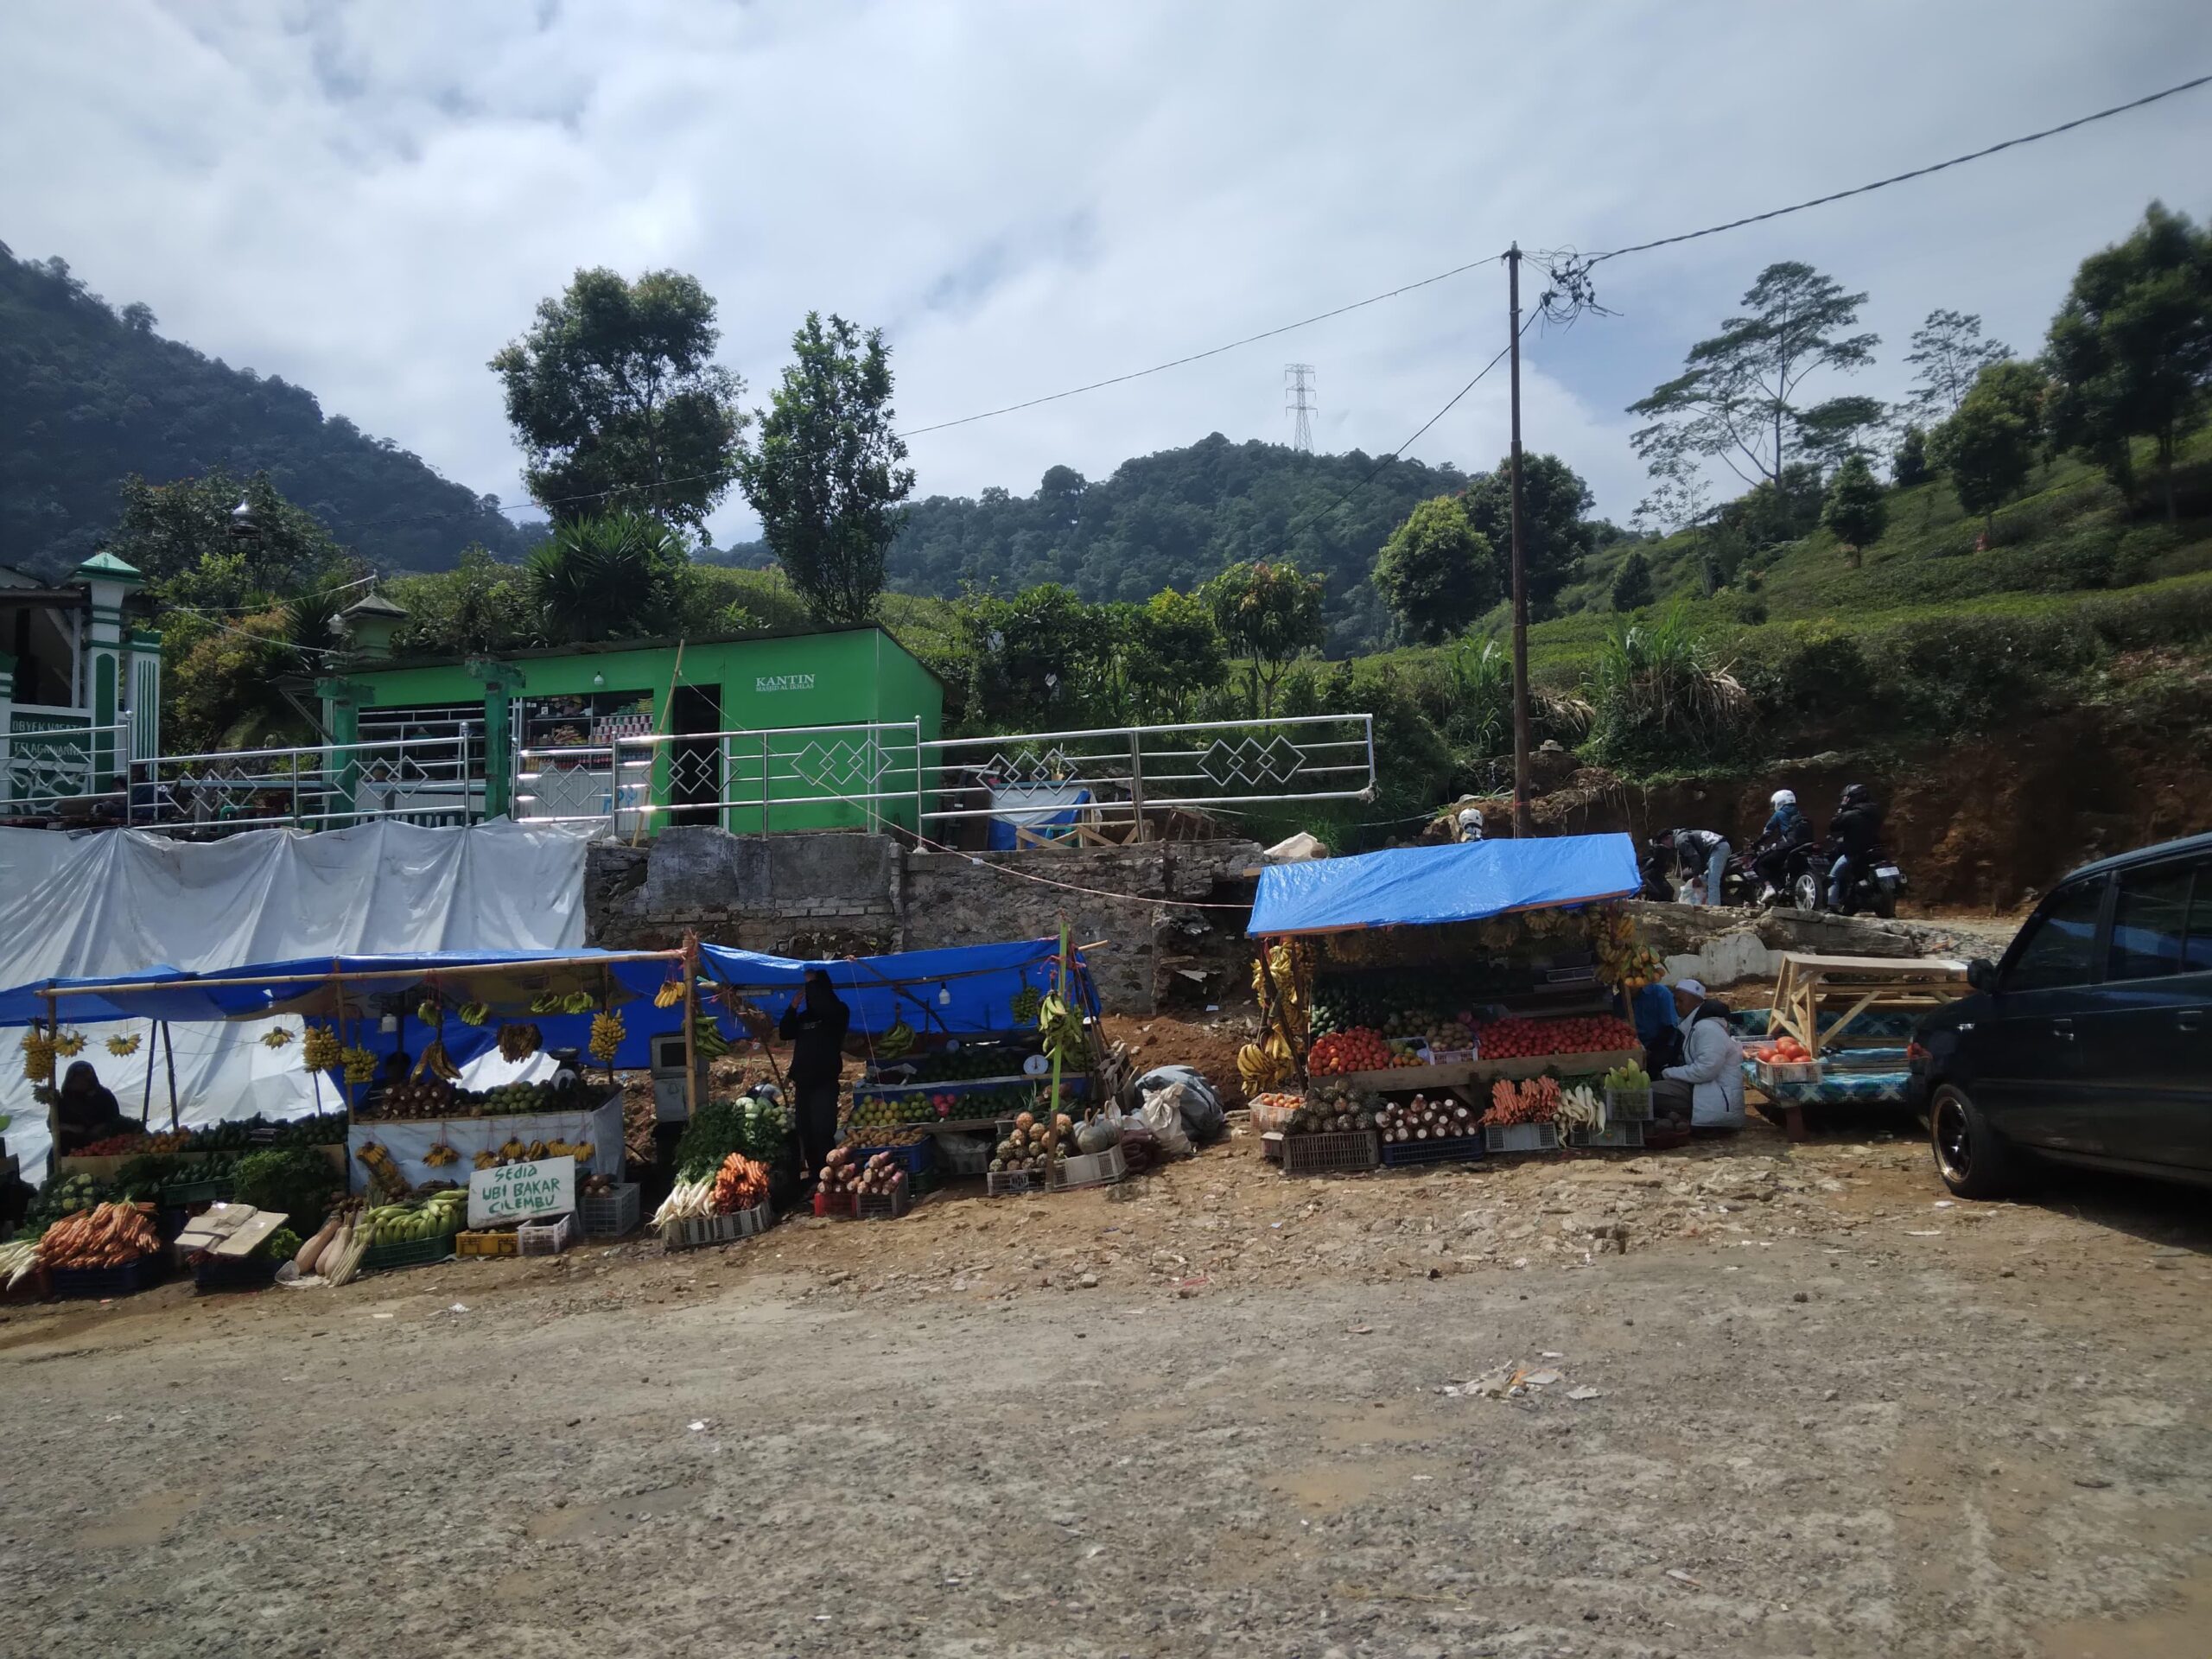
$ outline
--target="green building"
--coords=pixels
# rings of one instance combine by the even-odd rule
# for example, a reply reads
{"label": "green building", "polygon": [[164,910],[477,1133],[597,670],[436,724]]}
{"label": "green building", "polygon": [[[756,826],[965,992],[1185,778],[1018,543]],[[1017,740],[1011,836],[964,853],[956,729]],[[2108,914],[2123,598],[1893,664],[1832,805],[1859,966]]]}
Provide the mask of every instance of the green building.
{"label": "green building", "polygon": [[321,683],[325,726],[340,754],[352,756],[346,779],[359,812],[610,821],[622,832],[680,822],[718,823],[737,833],[918,825],[923,771],[918,747],[941,736],[944,687],[936,676],[879,626],[725,639],[581,644],[470,659],[388,661],[388,641],[405,613],[374,594],[347,613],[357,661],[343,679]]}

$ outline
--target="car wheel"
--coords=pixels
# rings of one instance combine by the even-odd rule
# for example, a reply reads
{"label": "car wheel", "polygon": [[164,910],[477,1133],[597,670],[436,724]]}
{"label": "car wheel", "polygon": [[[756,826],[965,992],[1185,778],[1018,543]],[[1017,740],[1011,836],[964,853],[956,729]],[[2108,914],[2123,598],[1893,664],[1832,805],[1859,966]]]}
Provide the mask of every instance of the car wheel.
{"label": "car wheel", "polygon": [[1796,908],[1808,912],[1821,911],[1822,896],[1819,878],[1810,871],[1797,875],[1791,890],[1792,901]]}
{"label": "car wheel", "polygon": [[1929,1117],[1931,1144],[1939,1173],[1952,1193],[1968,1199],[1989,1199],[2008,1196],[2021,1185],[2021,1154],[1989,1124],[1986,1116],[1961,1090],[1946,1084],[1939,1087],[1931,1099]]}

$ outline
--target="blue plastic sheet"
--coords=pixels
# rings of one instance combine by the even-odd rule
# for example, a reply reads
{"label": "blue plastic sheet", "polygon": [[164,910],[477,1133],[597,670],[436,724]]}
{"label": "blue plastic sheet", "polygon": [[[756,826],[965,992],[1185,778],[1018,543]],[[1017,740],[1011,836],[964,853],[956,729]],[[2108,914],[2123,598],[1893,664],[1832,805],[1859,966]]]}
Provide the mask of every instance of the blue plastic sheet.
{"label": "blue plastic sheet", "polygon": [[[845,959],[801,961],[766,956],[709,944],[700,947],[707,980],[728,984],[772,1016],[781,1017],[810,969],[823,968],[851,1012],[851,1029],[856,1033],[880,1034],[902,1020],[914,1030],[974,1034],[1004,1032],[1020,1023],[1013,1019],[1012,1001],[1026,988],[1043,995],[1052,988],[1058,944],[1048,938]],[[1087,1012],[1097,1014],[1098,1001],[1080,952],[1071,950],[1077,990]],[[721,1012],[709,996],[706,1007]]]}
{"label": "blue plastic sheet", "polygon": [[1642,887],[1633,842],[1625,833],[1521,840],[1498,840],[1401,849],[1361,855],[1268,867],[1262,872],[1248,931],[1254,937],[1473,921],[1516,911],[1572,906],[1634,897]]}

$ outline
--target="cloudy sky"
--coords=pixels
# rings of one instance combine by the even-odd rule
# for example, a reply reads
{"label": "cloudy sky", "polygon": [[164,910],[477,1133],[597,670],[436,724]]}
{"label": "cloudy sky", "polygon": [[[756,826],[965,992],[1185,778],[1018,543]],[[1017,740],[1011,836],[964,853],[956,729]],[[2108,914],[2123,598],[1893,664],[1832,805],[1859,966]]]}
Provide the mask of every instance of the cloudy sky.
{"label": "cloudy sky", "polygon": [[[520,502],[516,456],[485,361],[579,265],[689,270],[719,299],[724,358],[762,401],[809,307],[883,326],[894,346],[901,423],[928,425],[1195,351],[1492,254],[1503,246],[1612,248],[1849,186],[2119,102],[2212,68],[2212,10],[2198,0],[2024,0],[1988,4],[1413,3],[937,3],[931,0],[8,0],[0,20],[0,235],[22,257],[60,254],[111,302],[146,301],[168,333],[232,364],[283,376],[474,488]],[[1604,266],[1598,297],[1618,315],[1529,340],[1527,438],[1586,474],[1605,512],[1625,518],[1643,493],[1622,407],[1667,377],[1771,259],[1803,258],[1871,296],[1864,320],[1885,342],[1861,390],[1902,392],[1906,336],[1931,307],[1980,311],[1998,337],[2031,348],[2082,253],[2123,234],[2153,194],[2202,217],[2212,207],[2212,88],[2133,115],[1856,201]],[[1489,265],[1382,304],[1158,377],[913,441],[921,493],[1027,492],[1055,461],[1103,475],[1123,459],[1205,435],[1287,439],[1282,365],[1317,365],[1321,448],[1392,450],[1503,343],[1503,272]],[[1414,447],[1423,458],[1486,467],[1505,446],[1503,376],[1480,386]],[[715,522],[718,541],[752,531],[735,504]]]}

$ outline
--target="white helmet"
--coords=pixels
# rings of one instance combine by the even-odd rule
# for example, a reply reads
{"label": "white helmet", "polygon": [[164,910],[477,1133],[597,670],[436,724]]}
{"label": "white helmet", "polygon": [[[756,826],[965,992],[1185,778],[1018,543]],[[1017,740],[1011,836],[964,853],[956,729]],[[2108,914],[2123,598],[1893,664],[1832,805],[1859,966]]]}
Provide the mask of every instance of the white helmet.
{"label": "white helmet", "polygon": [[1794,791],[1787,789],[1775,791],[1770,798],[1770,806],[1777,810],[1786,806],[1795,806],[1797,803]]}

